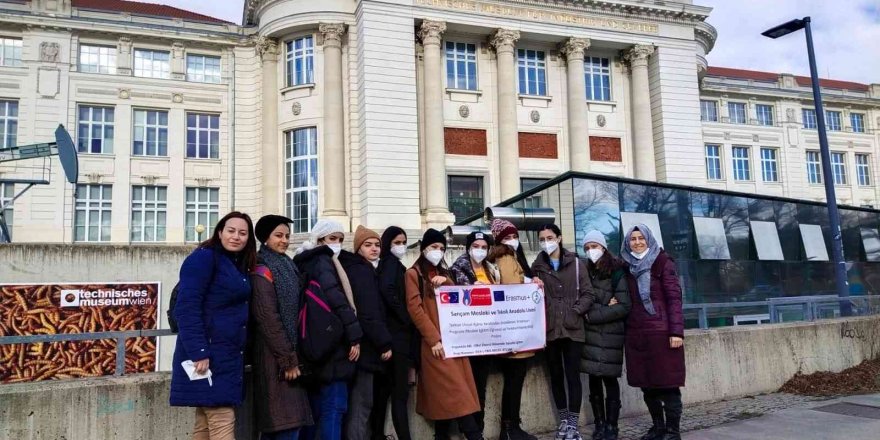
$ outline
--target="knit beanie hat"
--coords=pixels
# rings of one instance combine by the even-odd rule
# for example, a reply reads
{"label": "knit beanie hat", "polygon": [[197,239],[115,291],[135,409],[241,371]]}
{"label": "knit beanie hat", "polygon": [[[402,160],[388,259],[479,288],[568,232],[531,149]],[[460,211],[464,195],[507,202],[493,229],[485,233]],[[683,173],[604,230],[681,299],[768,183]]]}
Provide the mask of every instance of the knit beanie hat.
{"label": "knit beanie hat", "polygon": [[588,242],[593,242],[599,244],[603,247],[607,249],[607,244],[605,236],[600,231],[596,230],[590,230],[583,239],[582,246],[585,246]]}
{"label": "knit beanie hat", "polygon": [[469,234],[466,238],[466,249],[470,249],[471,245],[478,240],[485,240],[490,247],[493,243],[492,236],[481,231],[474,231]]}
{"label": "knit beanie hat", "polygon": [[490,226],[493,237],[496,242],[500,242],[503,238],[511,234],[518,234],[517,228],[510,222],[506,220],[502,219],[495,219],[491,222]]}
{"label": "knit beanie hat", "polygon": [[267,215],[260,218],[256,224],[255,229],[255,236],[260,243],[265,243],[275,228],[282,224],[290,225],[294,221],[288,217],[277,215]]}
{"label": "knit beanie hat", "polygon": [[300,248],[296,252],[297,255],[304,251],[316,248],[318,240],[334,233],[344,233],[343,228],[341,224],[332,220],[322,219],[317,221],[315,225],[312,228],[309,236],[309,240],[304,242]]}
{"label": "knit beanie hat", "polygon": [[357,253],[359,249],[367,239],[374,238],[380,241],[380,236],[374,231],[363,226],[364,225],[359,225],[356,230],[354,237],[353,248],[353,252]]}
{"label": "knit beanie hat", "polygon": [[430,227],[429,229],[425,231],[420,243],[420,251],[423,251],[429,246],[436,243],[441,243],[445,246],[447,244],[445,235],[439,231]]}

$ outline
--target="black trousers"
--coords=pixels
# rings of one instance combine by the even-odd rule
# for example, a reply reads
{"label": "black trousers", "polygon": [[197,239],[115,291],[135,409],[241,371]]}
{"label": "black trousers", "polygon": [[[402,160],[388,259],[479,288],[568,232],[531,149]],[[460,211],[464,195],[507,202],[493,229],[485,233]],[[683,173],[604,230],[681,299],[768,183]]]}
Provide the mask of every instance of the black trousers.
{"label": "black trousers", "polygon": [[549,370],[552,392],[557,410],[568,409],[571,413],[580,414],[582,396],[582,383],[580,377],[580,360],[583,344],[567,338],[548,341],[545,351],[545,359]]}
{"label": "black trousers", "polygon": [[487,382],[489,374],[495,365],[501,371],[504,382],[502,394],[501,420],[512,421],[519,421],[523,387],[528,369],[529,358],[523,359],[517,359],[493,356],[482,356],[480,357],[471,357],[470,361],[482,410],[477,417],[478,423],[482,426],[485,407],[485,401]]}
{"label": "black trousers", "polygon": [[449,439],[449,435],[451,424],[453,421],[457,422],[459,430],[463,433],[468,440],[475,440],[482,439],[482,430],[478,425],[474,414],[468,415],[454,419],[442,420],[437,420],[434,422],[435,426],[435,439],[444,440]]}
{"label": "black trousers", "polygon": [[593,400],[595,399],[600,401],[606,397],[610,400],[620,401],[620,386],[617,377],[612,377],[589,375],[589,385],[590,399]]}
{"label": "black trousers", "polygon": [[407,407],[409,392],[408,376],[411,363],[403,356],[393,356],[387,369],[384,373],[374,374],[374,398],[370,421],[371,430],[373,439],[384,440],[385,436],[384,429],[388,400],[391,399],[391,414],[397,440],[411,440]]}

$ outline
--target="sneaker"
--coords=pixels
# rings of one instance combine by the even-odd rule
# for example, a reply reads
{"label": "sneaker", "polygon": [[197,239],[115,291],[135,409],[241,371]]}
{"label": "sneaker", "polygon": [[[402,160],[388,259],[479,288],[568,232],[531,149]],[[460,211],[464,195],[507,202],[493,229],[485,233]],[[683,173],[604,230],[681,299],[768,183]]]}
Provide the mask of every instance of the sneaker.
{"label": "sneaker", "polygon": [[568,424],[566,420],[562,420],[564,421],[561,421],[557,429],[555,440],[565,440],[568,430]]}
{"label": "sneaker", "polygon": [[565,434],[564,440],[583,440],[583,439],[577,428],[578,427],[569,426],[567,431]]}

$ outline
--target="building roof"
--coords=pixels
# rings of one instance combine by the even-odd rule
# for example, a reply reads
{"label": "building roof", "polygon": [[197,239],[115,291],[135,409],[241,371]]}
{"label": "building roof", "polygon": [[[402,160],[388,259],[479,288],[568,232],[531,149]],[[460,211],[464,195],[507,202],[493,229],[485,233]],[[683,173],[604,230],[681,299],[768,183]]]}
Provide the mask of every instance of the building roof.
{"label": "building roof", "polygon": [[[774,82],[778,80],[780,74],[767,72],[739,69],[722,67],[710,66],[707,71],[708,75],[731,78],[760,81],[769,81]],[[869,85],[853,82],[819,78],[819,82],[821,87],[836,89],[843,89],[857,91],[869,91]],[[803,76],[793,76],[799,86],[807,87],[811,86],[811,78]]]}
{"label": "building roof", "polygon": [[180,19],[190,21],[195,21],[222,24],[234,24],[227,21],[201,14],[161,4],[141,3],[142,2],[123,0],[72,0],[72,7],[76,8],[127,13],[138,15]]}

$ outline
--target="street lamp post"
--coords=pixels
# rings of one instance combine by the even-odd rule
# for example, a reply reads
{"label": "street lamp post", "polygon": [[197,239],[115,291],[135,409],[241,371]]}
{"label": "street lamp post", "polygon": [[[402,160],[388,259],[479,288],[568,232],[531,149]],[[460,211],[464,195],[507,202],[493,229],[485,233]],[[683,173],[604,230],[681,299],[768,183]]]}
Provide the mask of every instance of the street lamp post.
{"label": "street lamp post", "polygon": [[[843,258],[842,243],[842,235],[834,185],[825,121],[825,116],[821,94],[811,30],[811,20],[809,16],[804,18],[792,20],[763,32],[764,36],[775,39],[784,36],[801,29],[805,29],[807,47],[810,69],[812,90],[818,127],[822,170],[832,237],[832,258],[834,263],[836,292],[840,298],[849,298],[849,292],[845,262]],[[848,316],[852,313],[849,301],[841,301],[841,315]]]}

